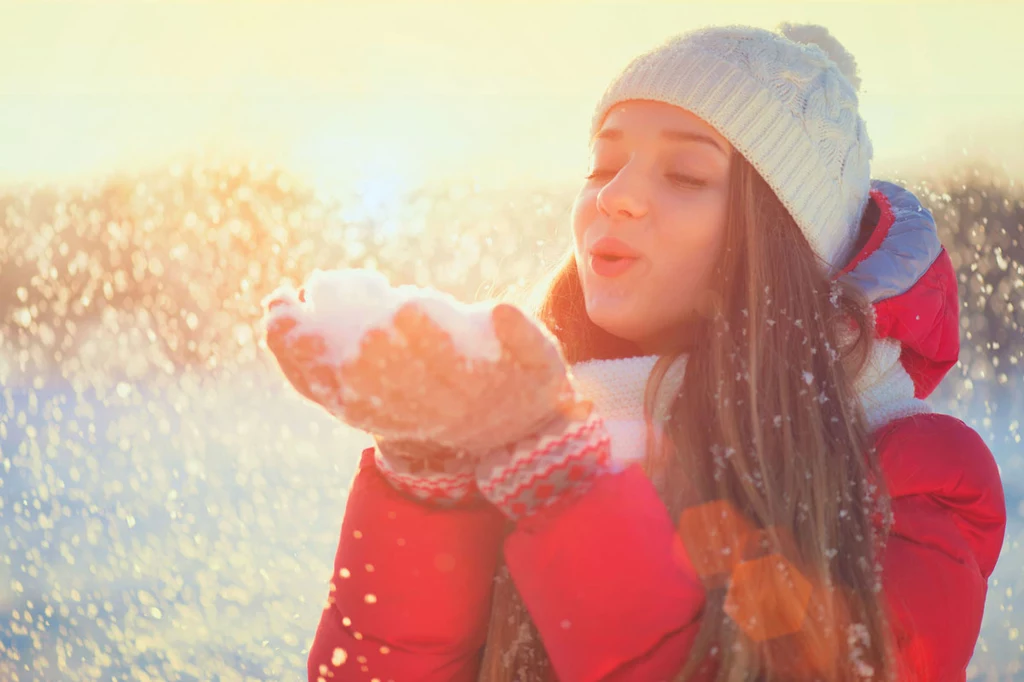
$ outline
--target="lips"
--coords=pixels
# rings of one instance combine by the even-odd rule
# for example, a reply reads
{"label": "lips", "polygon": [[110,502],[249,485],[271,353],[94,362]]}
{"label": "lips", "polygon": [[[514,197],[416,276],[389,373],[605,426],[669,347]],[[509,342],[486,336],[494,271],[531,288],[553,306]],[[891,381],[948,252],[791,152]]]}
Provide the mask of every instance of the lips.
{"label": "lips", "polygon": [[637,251],[621,240],[611,237],[603,237],[591,246],[590,251],[592,255],[610,258],[638,258],[641,254]]}
{"label": "lips", "polygon": [[599,276],[608,277],[616,277],[626,272],[639,258],[641,254],[621,240],[609,237],[603,237],[590,248],[590,264],[592,271]]}

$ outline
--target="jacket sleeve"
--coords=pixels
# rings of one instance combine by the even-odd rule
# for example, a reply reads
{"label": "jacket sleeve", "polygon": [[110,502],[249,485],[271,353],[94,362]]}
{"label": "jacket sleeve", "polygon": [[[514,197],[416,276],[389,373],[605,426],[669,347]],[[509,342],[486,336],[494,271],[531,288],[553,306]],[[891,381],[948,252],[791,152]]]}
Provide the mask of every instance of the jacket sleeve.
{"label": "jacket sleeve", "polygon": [[932,414],[909,417],[892,423],[877,439],[883,472],[892,501],[893,525],[882,555],[883,582],[899,652],[900,680],[935,682],[962,681],[979,634],[989,578],[1001,550],[1006,524],[1005,504],[998,469],[993,456],[978,434],[961,421],[946,415]]}
{"label": "jacket sleeve", "polygon": [[[704,589],[652,484],[638,467],[633,466],[620,473],[600,475],[587,492],[523,517],[505,543],[506,560],[517,586],[537,626],[561,682],[671,679],[685,663],[698,629]],[[1005,507],[998,471],[991,453],[975,432],[958,420],[942,415],[923,415],[895,422],[877,437],[883,471],[892,501],[895,522],[882,554],[883,584],[896,638],[900,681],[962,681],[979,632],[987,584],[1001,547],[1005,525]]]}
{"label": "jacket sleeve", "polygon": [[599,475],[584,495],[570,497],[521,519],[505,543],[505,556],[510,572],[545,644],[550,660],[561,682],[601,680],[667,680],[678,673],[686,659],[699,626],[699,615],[704,602],[704,591],[661,500],[644,472],[635,464],[620,472]]}
{"label": "jacket sleeve", "polygon": [[437,508],[422,504],[398,492],[379,472],[374,462],[374,447],[364,451],[350,491],[326,603],[308,657],[308,681],[359,680],[475,681],[489,618],[491,590],[505,524],[503,517],[482,499],[457,508]]}

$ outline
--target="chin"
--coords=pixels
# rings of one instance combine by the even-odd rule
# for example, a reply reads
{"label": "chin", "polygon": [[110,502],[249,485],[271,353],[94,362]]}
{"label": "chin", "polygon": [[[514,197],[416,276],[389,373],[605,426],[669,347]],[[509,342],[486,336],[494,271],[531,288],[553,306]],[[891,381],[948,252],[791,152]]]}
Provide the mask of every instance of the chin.
{"label": "chin", "polygon": [[635,342],[644,337],[643,323],[637,317],[637,312],[634,307],[626,304],[606,305],[591,305],[588,301],[587,308],[588,317],[599,327],[610,334],[628,341]]}

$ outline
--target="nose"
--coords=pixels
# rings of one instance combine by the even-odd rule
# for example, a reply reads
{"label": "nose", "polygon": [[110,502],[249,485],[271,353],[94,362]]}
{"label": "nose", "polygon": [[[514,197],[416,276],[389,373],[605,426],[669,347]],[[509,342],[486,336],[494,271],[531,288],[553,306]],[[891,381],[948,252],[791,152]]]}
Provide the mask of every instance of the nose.
{"label": "nose", "polygon": [[600,191],[597,196],[597,204],[600,211],[612,218],[636,218],[645,214],[647,209],[640,178],[636,177],[637,173],[630,173],[627,167],[620,170]]}

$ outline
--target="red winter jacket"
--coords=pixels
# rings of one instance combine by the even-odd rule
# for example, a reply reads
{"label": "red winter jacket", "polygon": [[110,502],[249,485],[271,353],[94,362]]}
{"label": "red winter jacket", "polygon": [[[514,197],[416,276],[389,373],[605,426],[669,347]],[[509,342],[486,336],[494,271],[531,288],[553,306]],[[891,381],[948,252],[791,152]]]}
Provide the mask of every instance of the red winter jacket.
{"label": "red winter jacket", "polygon": [[[704,589],[677,542],[676,530],[654,488],[638,466],[597,478],[591,490],[567,503],[545,508],[521,520],[511,534],[504,538],[504,518],[489,504],[457,509],[433,508],[400,495],[376,470],[372,449],[365,450],[349,496],[329,594],[307,662],[310,680],[476,681],[488,619],[491,587],[502,544],[510,572],[538,628],[559,681],[669,680],[682,668],[699,625]],[[882,556],[884,592],[889,603],[899,652],[900,679],[933,682],[962,681],[979,632],[989,576],[1000,552],[1005,529],[1005,506],[996,463],[982,439],[962,421],[946,415],[922,414],[891,421],[873,434],[893,507],[894,523]],[[875,181],[869,211],[880,214],[869,241],[844,271],[875,303],[878,336],[902,343],[901,363],[913,379],[917,397],[927,396],[957,359],[959,348],[957,285],[950,259],[937,240],[932,218],[911,193],[895,185]]]}

